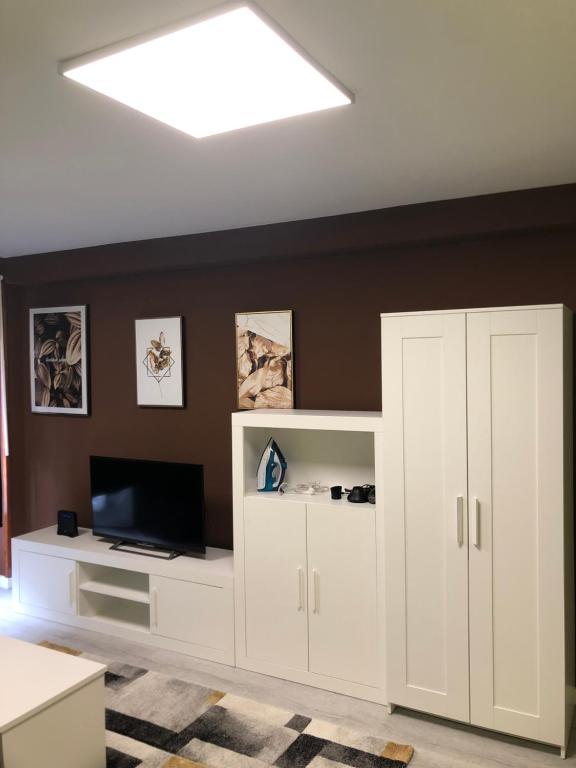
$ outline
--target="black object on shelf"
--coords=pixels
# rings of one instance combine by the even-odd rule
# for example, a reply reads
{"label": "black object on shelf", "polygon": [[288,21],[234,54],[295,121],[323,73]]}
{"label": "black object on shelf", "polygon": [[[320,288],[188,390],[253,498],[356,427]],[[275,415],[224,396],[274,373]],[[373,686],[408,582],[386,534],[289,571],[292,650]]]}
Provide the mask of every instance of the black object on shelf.
{"label": "black object on shelf", "polygon": [[338,500],[342,498],[342,486],[332,486],[330,489],[331,494],[331,498],[335,500]]}
{"label": "black object on shelf", "polygon": [[[345,489],[344,492],[348,494],[348,501],[355,503],[364,503],[368,502],[375,505],[375,485],[366,484],[362,486],[355,486],[351,489]],[[332,498],[336,498],[333,495]]]}
{"label": "black object on shelf", "polygon": [[354,503],[366,503],[368,500],[367,492],[364,486],[354,486],[348,493],[348,501]]}
{"label": "black object on shelf", "polygon": [[76,512],[64,510],[59,510],[57,514],[57,534],[72,537],[78,537],[78,532],[77,517]]}

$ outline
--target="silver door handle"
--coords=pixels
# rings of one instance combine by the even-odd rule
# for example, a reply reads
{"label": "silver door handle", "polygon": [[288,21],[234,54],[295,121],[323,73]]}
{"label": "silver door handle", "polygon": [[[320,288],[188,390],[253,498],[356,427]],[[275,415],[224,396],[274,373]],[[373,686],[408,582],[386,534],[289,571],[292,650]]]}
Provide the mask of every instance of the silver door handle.
{"label": "silver door handle", "polygon": [[157,590],[154,586],[150,591],[151,603],[151,614],[152,612],[151,620],[152,628],[157,630],[158,626],[158,604],[157,602],[158,598],[158,594]]}
{"label": "silver door handle", "polygon": [[457,539],[458,545],[460,548],[463,544],[464,536],[464,530],[463,532],[464,524],[463,516],[464,508],[464,499],[462,495],[456,497],[457,534]]}
{"label": "silver door handle", "polygon": [[319,575],[317,569],[312,569],[313,581],[313,613],[319,613]]}
{"label": "silver door handle", "polygon": [[478,498],[474,496],[473,500],[472,527],[472,543],[476,548],[480,549],[480,542],[481,534],[480,536],[481,520],[481,506]]}
{"label": "silver door handle", "polygon": [[71,606],[75,607],[76,601],[76,589],[75,568],[69,572],[69,601]]}
{"label": "silver door handle", "polygon": [[303,570],[301,566],[297,567],[298,581],[298,611],[302,611],[304,606],[303,603]]}

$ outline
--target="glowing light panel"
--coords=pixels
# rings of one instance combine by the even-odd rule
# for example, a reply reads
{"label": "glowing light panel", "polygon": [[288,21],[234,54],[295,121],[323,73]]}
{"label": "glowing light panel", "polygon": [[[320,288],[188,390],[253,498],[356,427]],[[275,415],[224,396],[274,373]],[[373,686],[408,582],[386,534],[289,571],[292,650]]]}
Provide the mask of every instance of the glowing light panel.
{"label": "glowing light panel", "polygon": [[82,64],[82,59],[65,63],[60,70],[65,76],[190,135],[200,138],[245,127],[352,103],[351,97],[329,79],[248,6],[243,6],[139,43],[128,43],[128,48],[101,55]]}

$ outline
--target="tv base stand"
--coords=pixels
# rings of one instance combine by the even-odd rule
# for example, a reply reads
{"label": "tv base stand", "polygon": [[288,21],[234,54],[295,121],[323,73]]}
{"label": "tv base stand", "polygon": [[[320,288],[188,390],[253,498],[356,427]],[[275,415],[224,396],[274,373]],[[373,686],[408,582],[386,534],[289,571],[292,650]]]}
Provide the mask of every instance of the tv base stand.
{"label": "tv base stand", "polygon": [[173,550],[163,550],[154,546],[143,544],[136,544],[120,540],[114,543],[110,546],[110,550],[142,555],[163,560],[172,560],[182,555],[184,553]]}
{"label": "tv base stand", "polygon": [[169,560],[159,556],[141,557],[145,553],[111,549],[110,543],[92,535],[92,530],[80,528],[76,539],[58,535],[55,526],[14,538],[12,542],[13,564],[13,602],[16,611],[41,618],[122,637],[194,656],[234,665],[233,553],[228,550],[208,548],[204,559],[187,557]]}

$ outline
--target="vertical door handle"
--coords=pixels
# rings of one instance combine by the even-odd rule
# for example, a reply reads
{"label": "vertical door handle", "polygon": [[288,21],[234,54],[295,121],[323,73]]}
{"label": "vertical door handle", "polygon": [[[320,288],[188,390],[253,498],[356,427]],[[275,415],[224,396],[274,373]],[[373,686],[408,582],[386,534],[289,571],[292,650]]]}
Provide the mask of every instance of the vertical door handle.
{"label": "vertical door handle", "polygon": [[76,601],[76,585],[75,570],[75,566],[74,569],[70,571],[69,576],[69,601],[71,606],[75,607]]}
{"label": "vertical door handle", "polygon": [[319,575],[317,569],[312,569],[313,581],[313,613],[319,613]]}
{"label": "vertical door handle", "polygon": [[300,565],[297,569],[298,579],[298,611],[302,611],[304,607],[303,600],[303,570]]}
{"label": "vertical door handle", "polygon": [[479,499],[475,496],[473,499],[473,507],[471,524],[472,532],[472,542],[475,547],[479,549],[480,547],[480,537],[481,515],[480,517],[481,509]]}
{"label": "vertical door handle", "polygon": [[462,495],[456,497],[456,515],[457,519],[456,523],[457,527],[457,539],[458,545],[460,548],[463,544],[464,532],[463,534],[464,519],[463,521],[464,503],[464,499]]}
{"label": "vertical door handle", "polygon": [[151,603],[151,623],[153,629],[157,629],[158,625],[158,592],[156,587],[152,587],[150,591]]}

